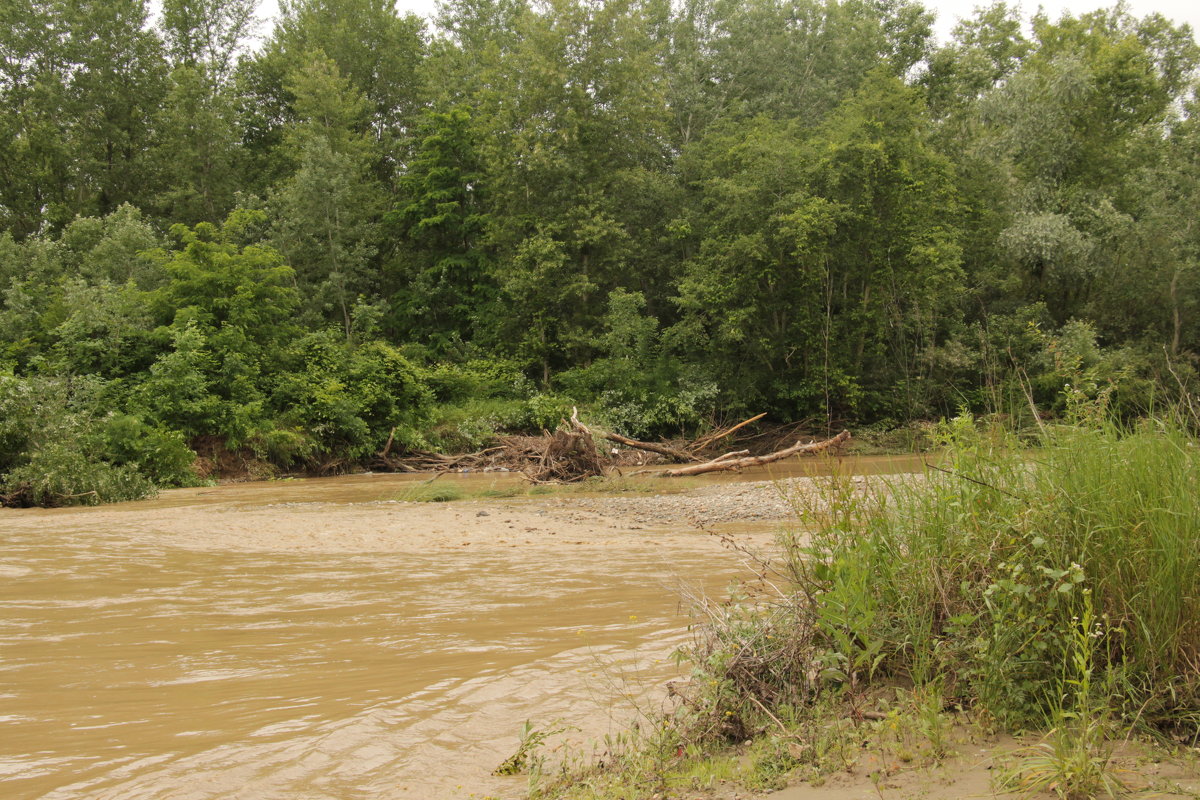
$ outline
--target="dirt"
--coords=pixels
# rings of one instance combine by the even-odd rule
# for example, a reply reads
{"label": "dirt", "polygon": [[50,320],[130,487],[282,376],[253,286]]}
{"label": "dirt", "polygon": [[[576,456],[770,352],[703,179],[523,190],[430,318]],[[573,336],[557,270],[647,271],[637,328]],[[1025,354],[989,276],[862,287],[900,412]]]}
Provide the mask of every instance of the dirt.
{"label": "dirt", "polygon": [[[1007,736],[980,737],[976,732],[959,730],[960,738],[971,740],[954,748],[941,760],[917,766],[897,764],[894,759],[884,760],[867,753],[849,770],[836,773],[815,784],[804,783],[760,797],[764,800],[960,800],[964,798],[990,798],[996,800],[1016,800],[1020,798],[1057,798],[1053,791],[999,791],[995,788],[999,773],[1013,770],[1022,753],[1039,743],[1037,737],[1027,736],[1019,739]],[[1175,800],[1200,797],[1200,774],[1196,769],[1195,754],[1167,760],[1144,744],[1126,743],[1116,748],[1111,763],[1112,774],[1126,788],[1122,796],[1130,795]]]}

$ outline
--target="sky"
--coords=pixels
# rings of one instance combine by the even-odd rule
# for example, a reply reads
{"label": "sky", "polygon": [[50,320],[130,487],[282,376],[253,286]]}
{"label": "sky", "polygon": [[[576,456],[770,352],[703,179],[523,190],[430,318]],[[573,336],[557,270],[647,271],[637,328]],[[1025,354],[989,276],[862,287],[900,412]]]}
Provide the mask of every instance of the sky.
{"label": "sky", "polygon": [[[1191,25],[1194,34],[1200,31],[1200,3],[1195,0],[1126,0],[1126,4],[1133,15],[1139,17],[1157,12],[1176,22],[1185,22]],[[940,41],[945,41],[959,18],[971,16],[975,7],[979,4],[978,0],[924,0],[925,5],[937,13],[935,31]],[[1080,14],[1114,5],[1115,1],[1105,2],[1098,0],[1043,0],[1039,2],[1017,3],[1026,17],[1030,16],[1041,6],[1053,19],[1065,12]],[[401,12],[409,11],[422,16],[429,16],[434,13],[436,0],[397,0],[397,7]],[[261,35],[269,34],[271,17],[277,12],[277,0],[260,0],[258,16],[265,21]]]}

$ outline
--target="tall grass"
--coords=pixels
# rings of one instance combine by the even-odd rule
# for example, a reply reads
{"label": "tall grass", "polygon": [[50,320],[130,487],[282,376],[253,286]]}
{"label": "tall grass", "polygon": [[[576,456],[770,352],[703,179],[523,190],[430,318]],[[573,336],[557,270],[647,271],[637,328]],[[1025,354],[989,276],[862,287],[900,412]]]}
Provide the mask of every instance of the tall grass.
{"label": "tall grass", "polygon": [[704,700],[727,735],[740,735],[754,706],[804,703],[835,690],[853,696],[883,682],[939,687],[949,700],[982,709],[1010,728],[1047,727],[1055,716],[1082,703],[1063,671],[1076,649],[1079,620],[1094,609],[1095,624],[1088,634],[1094,671],[1089,702],[1116,717],[1196,734],[1200,705],[1200,450],[1184,425],[1153,419],[1130,427],[1108,422],[1046,429],[1031,446],[1000,428],[981,427],[965,416],[940,427],[946,456],[923,475],[898,477],[869,489],[843,475],[818,480],[818,490],[793,497],[800,525],[784,541],[787,587],[754,613],[728,607],[712,613],[709,634],[691,654],[701,681],[719,689]]}
{"label": "tall grass", "polygon": [[923,682],[934,679],[1014,725],[1036,721],[1060,701],[1061,672],[1086,603],[1094,605],[1098,628],[1090,633],[1103,683],[1119,710],[1160,722],[1193,723],[1200,708],[1200,490],[1200,449],[1182,426],[1157,419],[1128,428],[1110,422],[1046,430],[1031,449],[1000,429],[980,430],[965,416],[942,428],[949,458],[918,480],[902,479],[874,495],[856,494],[834,479],[802,512],[812,538],[791,541],[789,566],[796,585],[813,601],[818,637],[833,649],[835,662],[858,672],[845,680],[862,679],[864,657],[870,669]]}
{"label": "tall grass", "polygon": [[[855,729],[866,719],[880,719],[877,702],[890,709],[885,720],[911,719],[937,758],[946,751],[944,708],[959,705],[1012,730],[1046,730],[1045,740],[1018,753],[1018,765],[1001,773],[1001,787],[1024,792],[1051,788],[1061,797],[1115,796],[1122,788],[1113,769],[1111,738],[1136,726],[1153,727],[1195,744],[1200,731],[1200,448],[1186,425],[1159,419],[1127,425],[1093,419],[1041,430],[1034,442],[964,416],[939,426],[943,457],[923,474],[865,481],[837,473],[792,496],[798,523],[783,539],[782,568],[764,562],[764,593],[702,606],[707,621],[683,656],[693,665],[692,681],[672,689],[680,704],[628,752],[609,754],[611,796],[639,797],[684,780],[728,743],[739,763],[760,752],[771,776],[823,773],[852,765],[865,740]],[[550,788],[577,784],[578,774],[566,774]]]}

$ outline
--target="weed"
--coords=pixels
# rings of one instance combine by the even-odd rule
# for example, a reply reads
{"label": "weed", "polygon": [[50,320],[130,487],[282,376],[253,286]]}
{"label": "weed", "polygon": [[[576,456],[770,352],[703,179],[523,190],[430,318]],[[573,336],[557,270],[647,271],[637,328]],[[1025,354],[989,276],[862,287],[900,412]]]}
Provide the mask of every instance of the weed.
{"label": "weed", "polygon": [[1090,595],[1085,595],[1084,611],[1071,635],[1071,656],[1061,683],[1059,698],[1052,715],[1054,725],[1042,741],[1017,753],[1019,761],[1015,767],[1001,773],[998,783],[1004,791],[1019,791],[1026,794],[1049,790],[1065,800],[1079,800],[1103,796],[1114,798],[1125,788],[1116,775],[1112,759],[1113,748],[1110,739],[1110,712],[1104,705],[1097,705],[1093,697],[1094,652],[1095,640],[1104,636],[1103,626],[1095,622]]}
{"label": "weed", "polygon": [[450,483],[423,483],[413,485],[395,498],[402,502],[448,502],[462,499],[467,496],[466,490],[458,484]]}
{"label": "weed", "polygon": [[476,496],[483,498],[509,498],[517,496],[523,493],[523,487],[515,484],[506,486],[489,488],[478,492]]}
{"label": "weed", "polygon": [[562,726],[543,729],[536,729],[527,719],[522,727],[519,745],[515,752],[492,772],[496,775],[513,775],[525,773],[531,773],[531,779],[535,784],[544,766],[546,758],[542,749],[549,739],[564,732],[568,729]]}

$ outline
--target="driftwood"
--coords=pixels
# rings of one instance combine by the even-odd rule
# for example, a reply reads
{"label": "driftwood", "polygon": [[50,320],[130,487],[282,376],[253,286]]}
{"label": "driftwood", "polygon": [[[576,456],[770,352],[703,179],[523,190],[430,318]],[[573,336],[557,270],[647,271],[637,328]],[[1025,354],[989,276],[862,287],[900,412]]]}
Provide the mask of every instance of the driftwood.
{"label": "driftwood", "polygon": [[761,414],[707,435],[690,443],[656,443],[639,441],[623,435],[589,427],[580,421],[576,408],[553,433],[544,432],[539,436],[506,436],[497,438],[495,445],[475,452],[453,455],[416,451],[398,452],[394,429],[390,432],[384,445],[371,462],[372,468],[393,471],[418,472],[516,472],[535,483],[557,483],[572,482],[603,474],[606,467],[621,463],[621,456],[597,449],[597,440],[604,439],[634,450],[646,451],[684,465],[657,474],[667,477],[701,474],[767,464],[794,455],[817,453],[841,443],[850,437],[847,431],[827,441],[793,445],[761,456],[750,456],[750,450],[739,449],[702,462],[699,453],[762,418]]}
{"label": "driftwood", "polygon": [[386,449],[377,454],[370,464],[371,468],[389,471],[412,472],[444,471],[480,468],[488,463],[490,459],[508,448],[504,445],[486,448],[475,452],[452,455],[421,451],[414,451],[402,456],[388,455]]}
{"label": "driftwood", "polygon": [[555,483],[576,482],[589,477],[603,475],[604,464],[596,447],[591,431],[578,420],[578,411],[574,409],[570,421],[563,420],[563,424],[547,439],[546,445],[533,465],[524,471],[525,476],[534,483]]}
{"label": "driftwood", "polygon": [[693,455],[666,444],[652,443],[632,439],[616,433],[598,430],[594,430],[594,434],[600,437],[629,447],[654,453],[665,456],[679,463],[684,463],[698,461],[699,459]]}
{"label": "driftwood", "polygon": [[761,419],[766,416],[766,411],[755,416],[745,420],[737,424],[718,431],[703,437],[697,440],[689,446],[689,452],[696,453],[701,451],[715,443],[731,435],[738,430],[748,425]]}
{"label": "driftwood", "polygon": [[760,456],[750,456],[738,457],[741,453],[729,453],[707,462],[668,470],[658,473],[662,477],[678,477],[702,474],[710,472],[729,470],[739,470],[744,468],[763,465],[797,455],[818,453],[841,444],[850,438],[850,431],[843,431],[836,436],[820,442],[804,443],[797,442],[790,447],[771,453]]}
{"label": "driftwood", "polygon": [[702,460],[697,454],[718,441],[731,435],[743,427],[757,421],[765,416],[765,412],[757,415],[732,426],[719,430],[693,442],[684,449],[667,444],[640,441],[616,433],[593,428],[589,430],[578,421],[577,409],[573,409],[572,424],[577,426],[595,436],[632,448],[650,452],[664,456],[678,463],[700,462]]}

